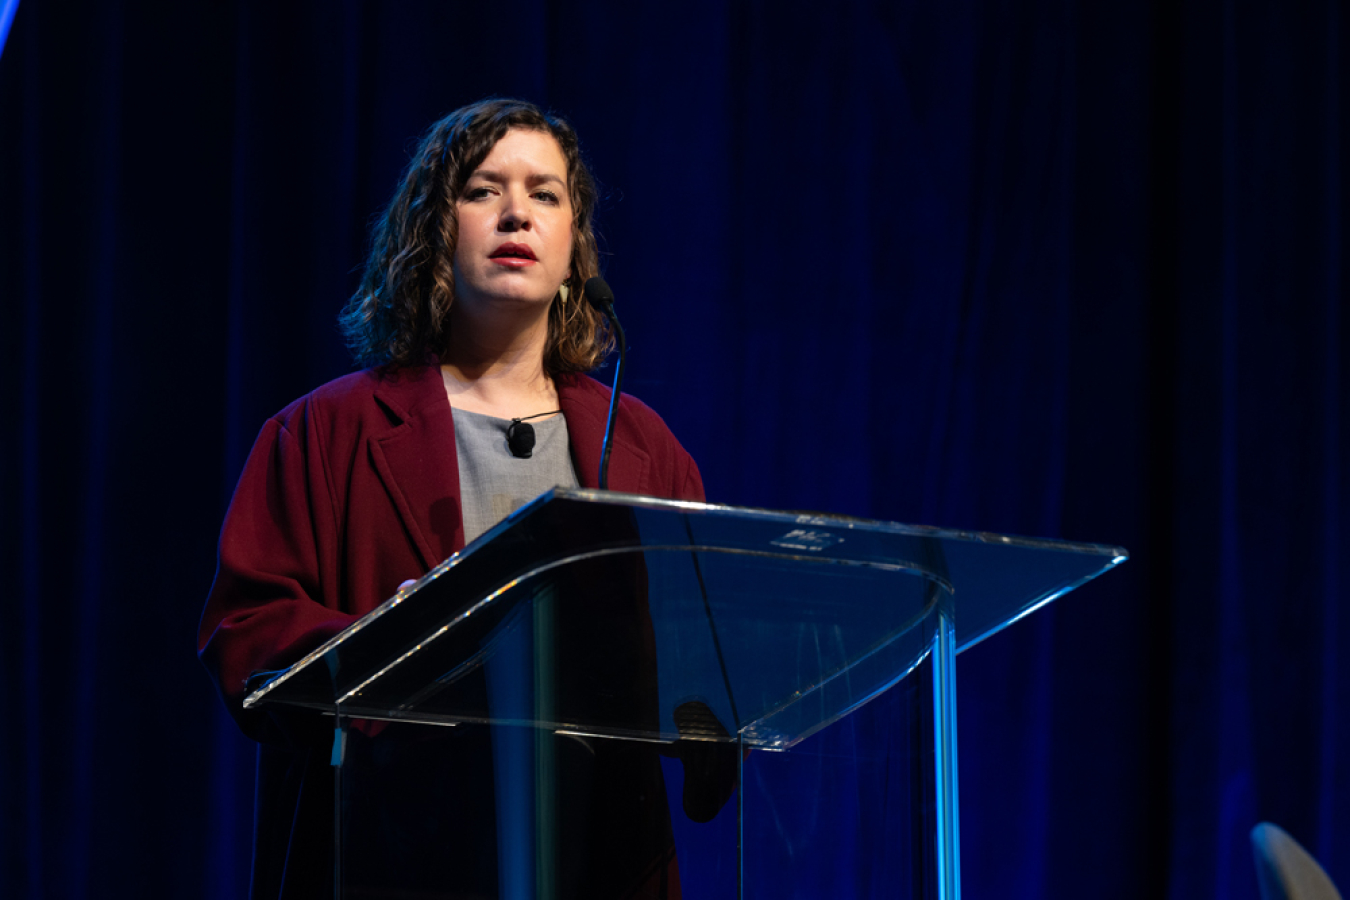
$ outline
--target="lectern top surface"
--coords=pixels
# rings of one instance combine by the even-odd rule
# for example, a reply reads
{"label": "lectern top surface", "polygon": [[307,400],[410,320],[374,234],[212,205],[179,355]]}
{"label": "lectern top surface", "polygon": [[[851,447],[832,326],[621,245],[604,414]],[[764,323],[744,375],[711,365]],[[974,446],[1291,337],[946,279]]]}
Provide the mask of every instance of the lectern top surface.
{"label": "lectern top surface", "polygon": [[365,717],[434,722],[495,721],[649,740],[676,740],[692,709],[699,709],[709,739],[739,739],[768,748],[789,746],[891,686],[928,654],[938,615],[955,622],[957,649],[965,649],[1127,558],[1118,547],[949,530],[812,513],[782,512],[667,500],[601,491],[556,489],[541,496],[300,662],[254,690],[245,704],[282,703]]}

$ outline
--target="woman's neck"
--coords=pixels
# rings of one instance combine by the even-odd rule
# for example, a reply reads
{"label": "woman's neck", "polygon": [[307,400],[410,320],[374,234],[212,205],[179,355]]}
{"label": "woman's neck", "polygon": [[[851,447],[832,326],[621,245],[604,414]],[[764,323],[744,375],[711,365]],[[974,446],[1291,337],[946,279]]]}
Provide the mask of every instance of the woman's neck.
{"label": "woman's neck", "polygon": [[546,320],[536,326],[512,330],[475,328],[473,321],[452,321],[449,344],[441,360],[443,377],[451,406],[502,418],[520,417],[557,408],[557,393],[552,380],[544,371],[543,354],[547,333]]}

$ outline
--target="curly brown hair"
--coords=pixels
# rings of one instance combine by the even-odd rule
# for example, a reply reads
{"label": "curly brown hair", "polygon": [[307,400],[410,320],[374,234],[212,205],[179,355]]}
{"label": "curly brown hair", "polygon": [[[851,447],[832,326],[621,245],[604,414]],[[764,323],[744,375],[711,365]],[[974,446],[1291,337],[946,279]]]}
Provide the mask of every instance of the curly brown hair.
{"label": "curly brown hair", "polygon": [[458,236],[457,204],[468,180],[500,139],[513,129],[535,130],[553,135],[566,161],[573,222],[570,300],[555,297],[549,308],[544,370],[550,377],[595,369],[611,349],[613,341],[605,318],[582,298],[581,285],[600,272],[592,219],[597,196],[594,180],[581,155],[576,133],[567,122],[521,100],[491,99],[460,108],[434,124],[423,137],[404,173],[400,187],[372,231],[371,247],[360,286],[339,315],[339,325],[358,365],[422,365],[430,354],[443,355],[448,343],[449,311],[455,298],[453,263]]}

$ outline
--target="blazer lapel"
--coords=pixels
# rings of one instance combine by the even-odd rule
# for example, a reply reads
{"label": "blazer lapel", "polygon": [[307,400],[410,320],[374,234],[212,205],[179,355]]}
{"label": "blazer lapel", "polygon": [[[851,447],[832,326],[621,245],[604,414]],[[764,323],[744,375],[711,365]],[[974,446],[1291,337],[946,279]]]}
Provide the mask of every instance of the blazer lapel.
{"label": "blazer lapel", "polygon": [[[588,376],[572,375],[557,379],[560,404],[566,420],[574,463],[581,486],[588,488],[598,488],[600,459],[611,392]],[[617,416],[615,441],[610,452],[609,490],[643,494],[647,488],[649,463],[649,456],[630,441],[624,419],[624,408],[622,401]]]}
{"label": "blazer lapel", "polygon": [[453,418],[438,366],[402,370],[382,381],[373,394],[395,421],[388,433],[374,437],[369,444],[370,459],[427,570],[464,546],[457,458]]}

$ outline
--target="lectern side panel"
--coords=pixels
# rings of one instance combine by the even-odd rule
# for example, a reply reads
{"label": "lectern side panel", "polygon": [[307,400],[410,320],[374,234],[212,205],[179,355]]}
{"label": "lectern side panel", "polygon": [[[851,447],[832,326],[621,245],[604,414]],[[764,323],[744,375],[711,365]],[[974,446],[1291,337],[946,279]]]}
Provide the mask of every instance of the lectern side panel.
{"label": "lectern side panel", "polygon": [[743,761],[736,793],[700,808],[698,784],[691,789],[686,774],[702,769],[693,759],[662,758],[653,744],[555,733],[531,727],[469,724],[452,727],[357,721],[350,730],[341,771],[343,897],[507,898],[668,896],[677,870],[683,896],[706,898],[844,897],[936,900],[938,893],[931,673],[927,656],[912,674],[856,714],[835,722],[783,752],[723,745]]}

